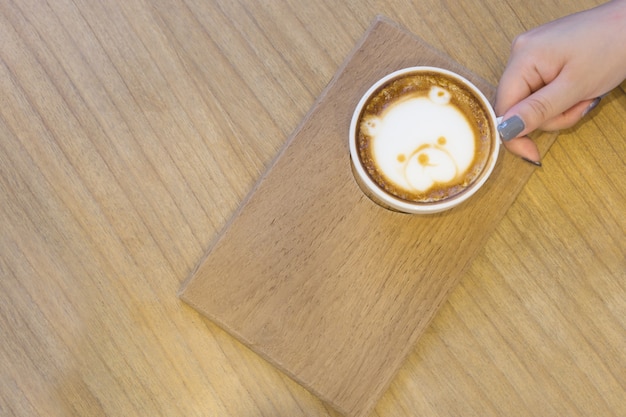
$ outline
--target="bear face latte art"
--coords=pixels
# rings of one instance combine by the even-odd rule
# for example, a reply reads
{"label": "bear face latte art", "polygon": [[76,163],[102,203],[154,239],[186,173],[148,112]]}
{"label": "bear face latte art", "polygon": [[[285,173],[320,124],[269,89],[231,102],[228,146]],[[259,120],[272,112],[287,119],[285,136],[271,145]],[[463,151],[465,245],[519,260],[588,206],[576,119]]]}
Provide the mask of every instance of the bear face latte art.
{"label": "bear face latte art", "polygon": [[364,191],[375,201],[386,207],[410,213],[427,213],[445,210],[468,198],[487,179],[495,164],[499,148],[494,112],[486,98],[468,81],[451,72],[435,68],[415,67],[393,73],[373,86],[357,106],[351,125],[351,155],[356,177]]}

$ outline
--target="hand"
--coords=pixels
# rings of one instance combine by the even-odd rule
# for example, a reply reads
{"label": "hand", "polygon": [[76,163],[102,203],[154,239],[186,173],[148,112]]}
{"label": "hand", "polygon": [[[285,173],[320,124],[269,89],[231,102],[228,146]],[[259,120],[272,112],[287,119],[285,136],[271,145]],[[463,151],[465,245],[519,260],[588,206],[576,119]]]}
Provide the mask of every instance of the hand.
{"label": "hand", "polygon": [[517,37],[513,43],[509,61],[498,86],[495,109],[497,114],[503,115],[503,122],[499,127],[505,146],[511,151],[533,162],[539,163],[539,154],[535,144],[525,135],[537,129],[550,131],[564,129],[574,125],[599,102],[599,98],[620,84],[626,77],[626,0],[613,0],[598,7],[559,19],[529,31]]}

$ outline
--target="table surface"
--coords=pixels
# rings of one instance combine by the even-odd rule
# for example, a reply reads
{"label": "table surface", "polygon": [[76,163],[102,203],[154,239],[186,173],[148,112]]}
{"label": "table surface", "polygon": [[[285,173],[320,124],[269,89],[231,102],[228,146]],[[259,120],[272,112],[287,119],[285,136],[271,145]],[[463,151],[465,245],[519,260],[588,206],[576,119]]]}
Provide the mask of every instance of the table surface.
{"label": "table surface", "polygon": [[[392,0],[383,2],[138,0],[70,1],[6,0],[0,3],[0,342],[0,416],[334,416],[332,409],[179,300],[177,291],[315,101],[376,15],[385,14],[494,85],[505,66],[511,41],[524,30],[598,3],[590,0],[575,0],[564,5],[535,1],[411,2]],[[622,183],[626,175],[626,95],[622,84],[576,128],[562,132],[429,327],[374,410],[373,416],[624,416],[626,412],[626,193]]]}

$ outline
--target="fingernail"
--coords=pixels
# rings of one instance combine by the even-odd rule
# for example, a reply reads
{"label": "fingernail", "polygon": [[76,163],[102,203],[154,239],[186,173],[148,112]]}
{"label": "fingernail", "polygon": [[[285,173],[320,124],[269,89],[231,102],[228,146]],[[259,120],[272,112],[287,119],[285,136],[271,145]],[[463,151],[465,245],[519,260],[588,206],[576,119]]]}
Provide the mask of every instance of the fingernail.
{"label": "fingernail", "polygon": [[598,106],[602,98],[602,96],[594,99],[590,104],[584,111],[582,116],[584,117],[585,116],[595,108]]}
{"label": "fingernail", "polygon": [[497,128],[500,135],[504,141],[508,141],[518,136],[525,128],[525,124],[519,116],[515,115],[499,124]]}
{"label": "fingernail", "polygon": [[542,167],[542,163],[539,161],[534,161],[530,159],[523,157],[520,158],[525,161],[538,167]]}

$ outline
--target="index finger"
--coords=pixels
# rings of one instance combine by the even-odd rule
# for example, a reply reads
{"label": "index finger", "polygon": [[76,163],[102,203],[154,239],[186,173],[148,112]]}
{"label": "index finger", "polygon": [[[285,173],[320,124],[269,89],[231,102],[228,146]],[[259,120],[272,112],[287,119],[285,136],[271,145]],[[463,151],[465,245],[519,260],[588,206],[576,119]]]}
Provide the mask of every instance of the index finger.
{"label": "index finger", "polygon": [[502,116],[513,106],[523,100],[542,87],[547,83],[536,70],[527,70],[524,63],[518,58],[512,56],[500,79],[496,93],[496,100],[494,108],[498,116]]}

